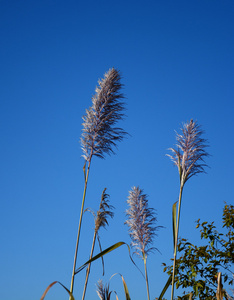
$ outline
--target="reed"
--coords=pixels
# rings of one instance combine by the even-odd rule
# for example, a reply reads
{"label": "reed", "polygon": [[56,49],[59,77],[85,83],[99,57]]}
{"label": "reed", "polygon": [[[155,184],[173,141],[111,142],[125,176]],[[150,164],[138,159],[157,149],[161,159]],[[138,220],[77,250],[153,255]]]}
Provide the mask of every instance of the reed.
{"label": "reed", "polygon": [[180,180],[180,187],[178,205],[178,211],[177,215],[175,236],[174,249],[173,272],[172,277],[172,281],[171,300],[173,300],[174,294],[175,269],[176,265],[177,248],[178,240],[179,226],[181,206],[182,196],[183,189],[186,182],[193,176],[199,173],[204,173],[206,165],[203,159],[209,155],[205,150],[207,146],[206,144],[206,140],[202,138],[203,132],[198,124],[191,119],[188,123],[184,124],[181,130],[183,132],[180,134],[176,133],[176,137],[177,143],[175,148],[170,148],[172,155],[168,155],[177,167],[179,172]]}
{"label": "reed", "polygon": [[129,194],[127,202],[129,206],[128,210],[125,212],[128,218],[125,223],[129,226],[129,234],[132,241],[131,245],[134,249],[134,253],[141,257],[144,262],[145,275],[147,294],[148,300],[150,299],[149,285],[147,269],[147,257],[149,253],[157,248],[152,247],[153,240],[156,235],[156,230],[161,226],[155,226],[157,220],[156,217],[156,213],[153,208],[149,208],[148,203],[147,195],[138,187],[133,187]]}
{"label": "reed", "polygon": [[124,104],[122,100],[124,97],[120,91],[122,87],[120,74],[118,70],[112,68],[105,74],[103,79],[99,80],[98,85],[95,90],[95,94],[92,98],[92,106],[86,110],[86,114],[83,118],[83,130],[81,139],[81,143],[83,152],[83,157],[85,161],[83,171],[84,169],[85,180],[84,189],[81,207],[77,237],[75,251],[71,283],[70,292],[73,293],[74,281],[77,259],[81,228],[87,187],[91,163],[93,156],[96,156],[104,159],[106,154],[110,155],[110,154],[115,153],[113,149],[117,147],[117,142],[121,141],[127,133],[122,128],[116,127],[117,122],[123,119],[124,115]]}

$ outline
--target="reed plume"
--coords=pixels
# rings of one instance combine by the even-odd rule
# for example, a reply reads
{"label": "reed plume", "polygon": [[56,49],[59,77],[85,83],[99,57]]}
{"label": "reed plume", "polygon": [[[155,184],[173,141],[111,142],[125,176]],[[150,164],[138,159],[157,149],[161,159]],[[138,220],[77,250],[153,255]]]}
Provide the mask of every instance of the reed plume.
{"label": "reed plume", "polygon": [[181,130],[182,134],[176,133],[176,139],[177,141],[176,148],[170,148],[173,154],[174,155],[168,155],[174,163],[178,168],[180,179],[183,184],[190,178],[195,175],[199,173],[205,173],[204,167],[208,166],[204,162],[204,157],[208,156],[208,154],[205,150],[206,146],[207,147],[205,139],[201,138],[202,134],[204,133],[199,125],[191,119],[190,122],[186,123]]}
{"label": "reed plume", "polygon": [[96,89],[96,93],[92,98],[92,106],[86,110],[86,114],[83,118],[83,130],[81,139],[81,143],[83,152],[83,156],[85,160],[84,169],[83,167],[85,178],[85,183],[81,208],[78,231],[76,245],[73,268],[70,291],[73,292],[74,280],[76,265],[80,234],[81,227],[88,180],[91,162],[93,155],[101,158],[105,158],[105,154],[115,153],[113,149],[117,147],[117,142],[122,140],[127,133],[122,128],[116,127],[117,122],[123,119],[124,115],[123,111],[124,111],[123,95],[120,91],[122,87],[120,74],[118,70],[112,68],[105,74],[103,79],[99,80],[99,85]]}
{"label": "reed plume", "polygon": [[[109,204],[109,196],[106,192],[106,187],[103,191],[99,208],[95,217],[95,226],[93,240],[89,260],[92,259],[95,245],[96,239],[98,236],[98,232],[102,226],[104,228],[108,225],[108,219],[109,217],[113,218],[114,214],[112,210],[113,210],[113,206]],[[88,280],[90,272],[91,264],[90,262],[89,264],[86,271],[86,275],[84,289],[83,291],[82,300],[84,300],[87,288]]]}
{"label": "reed plume", "polygon": [[182,130],[181,128],[182,133],[180,134],[176,133],[176,139],[177,141],[176,148],[170,148],[172,155],[166,155],[171,158],[173,162],[177,167],[179,172],[180,180],[180,189],[178,205],[178,212],[177,216],[175,237],[174,248],[174,257],[173,268],[172,283],[171,300],[173,300],[174,294],[175,265],[176,264],[177,248],[179,227],[180,215],[181,204],[183,188],[188,179],[195,175],[199,173],[204,173],[206,165],[204,159],[208,154],[205,149],[207,147],[206,143],[207,141],[201,137],[204,132],[202,131],[200,126],[195,122],[191,119],[188,123],[184,124]]}
{"label": "reed plume", "polygon": [[108,217],[113,218],[114,214],[112,210],[113,210],[114,207],[113,206],[109,204],[109,194],[106,193],[106,188],[105,188],[102,193],[101,201],[100,204],[99,209],[96,216],[95,221],[95,232],[98,232],[101,227],[105,228],[105,227],[109,225],[108,222]]}
{"label": "reed plume", "polygon": [[122,93],[119,92],[122,87],[120,81],[121,77],[118,71],[113,68],[107,72],[102,80],[99,80],[99,85],[96,89],[96,94],[92,98],[92,106],[86,110],[86,114],[83,118],[83,131],[81,141],[83,153],[83,156],[86,161],[90,161],[93,155],[104,158],[106,153],[107,154],[115,153],[113,147],[117,147],[116,141],[121,141],[126,133],[122,128],[115,127],[116,123],[124,117],[123,110],[124,112],[124,104],[121,100],[124,98]]}
{"label": "reed plume", "polygon": [[156,214],[154,208],[149,208],[148,203],[147,195],[138,187],[133,187],[129,194],[127,201],[129,207],[126,212],[128,218],[125,223],[129,226],[129,234],[132,241],[131,245],[135,250],[134,252],[142,258],[144,262],[146,282],[148,300],[150,299],[149,292],[149,288],[147,271],[146,262],[148,254],[156,248],[152,247],[153,240],[156,234],[156,230],[160,227],[155,225],[156,221]]}
{"label": "reed plume", "polygon": [[104,286],[102,280],[99,280],[97,285],[97,289],[96,291],[100,300],[110,300],[111,294],[113,292],[109,291],[109,285]]}

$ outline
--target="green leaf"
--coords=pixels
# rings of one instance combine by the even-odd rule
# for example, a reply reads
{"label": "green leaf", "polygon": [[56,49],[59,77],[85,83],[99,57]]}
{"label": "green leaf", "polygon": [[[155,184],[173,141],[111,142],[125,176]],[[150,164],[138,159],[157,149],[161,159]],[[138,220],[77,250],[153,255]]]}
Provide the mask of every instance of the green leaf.
{"label": "green leaf", "polygon": [[75,274],[79,273],[81,271],[90,263],[102,257],[107,254],[123,245],[126,245],[128,247],[129,255],[130,258],[133,264],[135,265],[142,275],[144,277],[143,273],[142,273],[133,260],[130,253],[130,249],[129,245],[124,242],[119,242],[109,247],[98,254],[91,259],[86,262],[75,271]]}
{"label": "green leaf", "polygon": [[[100,250],[102,253],[102,249],[100,239],[98,234],[97,232],[97,237],[99,245]],[[105,273],[104,264],[104,260],[102,256],[102,261],[103,273],[103,277]]]}
{"label": "green leaf", "polygon": [[127,285],[122,275],[120,273],[119,275],[121,276],[124,288],[126,300],[131,300],[128,289]]}
{"label": "green leaf", "polygon": [[42,296],[40,299],[40,300],[44,300],[45,297],[50,288],[57,283],[61,285],[68,293],[70,296],[72,300],[75,300],[72,293],[61,283],[59,281],[55,281],[53,282],[47,287]]}
{"label": "green leaf", "polygon": [[175,248],[176,232],[176,206],[177,202],[176,201],[173,205],[172,210],[172,215],[173,231],[173,246],[175,252]]}
{"label": "green leaf", "polygon": [[[127,285],[125,281],[123,276],[121,275],[123,274],[117,273],[116,273],[112,275],[109,281],[114,277],[117,275],[119,275],[121,278],[123,283],[125,294],[126,300],[131,300],[127,286]],[[117,297],[117,294],[116,295]]]}
{"label": "green leaf", "polygon": [[83,167],[84,177],[84,178],[86,182],[86,159]]}
{"label": "green leaf", "polygon": [[172,281],[172,275],[170,275],[170,278],[169,276],[168,280],[165,285],[158,299],[158,300],[162,300],[165,293],[170,285]]}

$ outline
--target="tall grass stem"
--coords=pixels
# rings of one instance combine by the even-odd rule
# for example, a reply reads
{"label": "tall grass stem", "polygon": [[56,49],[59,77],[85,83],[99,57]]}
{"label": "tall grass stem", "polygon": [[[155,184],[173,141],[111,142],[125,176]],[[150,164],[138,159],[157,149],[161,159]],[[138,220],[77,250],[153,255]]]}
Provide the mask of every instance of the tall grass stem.
{"label": "tall grass stem", "polygon": [[[89,263],[86,271],[86,275],[84,288],[82,298],[82,300],[84,300],[87,288],[88,281],[91,265],[91,263]],[[96,240],[97,232],[95,231],[93,239],[91,251],[89,260],[90,259],[92,259],[93,255],[93,253],[95,245]]]}
{"label": "tall grass stem", "polygon": [[146,261],[146,257],[144,253],[143,254],[144,266],[145,270],[145,274],[146,282],[147,292],[148,300],[150,300],[149,288],[148,277],[147,270]]}
{"label": "tall grass stem", "polygon": [[184,184],[183,180],[181,183],[179,196],[178,211],[176,226],[176,233],[175,237],[174,254],[173,269],[172,282],[171,299],[172,300],[173,300],[174,295],[174,291],[175,273],[176,261],[177,251],[178,237],[179,227],[180,215],[181,205],[182,195]]}
{"label": "tall grass stem", "polygon": [[[89,161],[87,170],[85,178],[85,184],[84,189],[82,202],[80,215],[78,231],[77,236],[76,246],[75,251],[74,259],[73,270],[72,274],[71,283],[70,292],[73,293],[74,283],[74,279],[75,275],[76,265],[78,250],[80,235],[81,226],[82,222],[84,207],[84,202],[85,202],[87,186],[89,173],[91,162],[91,158]],[[69,299],[71,300],[71,296]]]}

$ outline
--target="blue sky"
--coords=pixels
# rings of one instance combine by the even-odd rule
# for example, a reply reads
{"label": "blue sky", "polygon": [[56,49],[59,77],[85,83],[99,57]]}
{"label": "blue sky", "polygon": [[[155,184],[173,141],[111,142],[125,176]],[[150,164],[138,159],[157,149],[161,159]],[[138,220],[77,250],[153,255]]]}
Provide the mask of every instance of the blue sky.
{"label": "blue sky", "polygon": [[[175,130],[179,130],[181,124],[193,118],[201,125],[210,144],[207,174],[202,174],[189,180],[185,187],[182,206],[180,235],[195,243],[199,243],[199,233],[195,228],[195,219],[215,221],[220,229],[224,201],[233,204],[234,194],[233,187],[234,171],[233,149],[234,107],[233,103],[234,1],[224,1],[64,1],[9,1],[1,0],[0,5],[0,29],[1,39],[0,56],[1,72],[0,76],[1,180],[1,193],[0,226],[1,230],[0,299],[39,299],[47,285],[56,280],[69,287],[72,268],[77,228],[84,182],[82,169],[84,161],[81,157],[80,141],[82,117],[89,106],[98,80],[109,68],[114,67],[120,70],[126,98],[126,118],[120,125],[131,135],[119,144],[117,155],[108,157],[104,160],[93,158],[85,206],[97,210],[102,190],[106,187],[115,210],[115,216],[107,230],[101,232],[102,247],[105,248],[119,241],[130,242],[125,222],[126,199],[132,186],[140,186],[149,197],[149,204],[157,210],[158,224],[166,227],[159,231],[154,244],[161,252],[149,256],[148,265],[151,299],[159,295],[167,279],[167,275],[163,273],[162,262],[168,262],[172,255],[171,206],[178,199],[179,179],[177,169],[165,155],[175,143]],[[127,248],[122,247],[105,258],[106,273],[103,279],[106,283],[113,273],[121,273],[127,282],[132,299],[147,299],[145,283],[141,275],[129,261]],[[93,218],[86,213],[83,224],[77,266],[81,265],[88,257],[93,235]],[[92,267],[86,300],[98,299],[95,290],[96,281],[102,278],[101,263],[96,261]],[[54,286],[47,295],[47,299],[60,300],[69,298],[60,286]],[[84,272],[76,276],[74,295],[76,299],[80,298],[83,285]],[[123,300],[123,290],[120,278],[114,277],[111,281],[111,287]],[[135,257],[137,264],[143,270],[142,261]]]}

